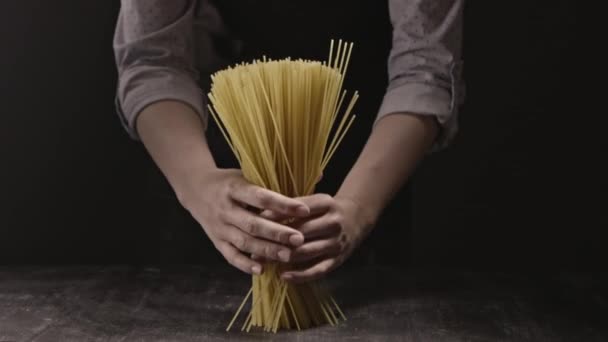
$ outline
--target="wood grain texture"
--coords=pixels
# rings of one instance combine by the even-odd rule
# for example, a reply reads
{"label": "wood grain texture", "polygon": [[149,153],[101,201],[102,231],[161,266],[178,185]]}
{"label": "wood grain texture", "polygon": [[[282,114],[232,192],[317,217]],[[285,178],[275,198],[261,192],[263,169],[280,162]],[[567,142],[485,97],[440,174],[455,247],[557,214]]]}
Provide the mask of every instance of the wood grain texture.
{"label": "wood grain texture", "polygon": [[192,266],[150,267],[0,267],[0,341],[196,341],[223,340],[372,341],[604,341],[608,339],[608,297],[605,291],[608,275],[570,274],[539,275],[454,272],[406,272],[388,268],[341,269],[327,281],[349,320],[337,327],[321,327],[302,332],[281,332],[276,334],[225,332],[225,328],[250,283],[247,277],[228,269],[208,269]]}

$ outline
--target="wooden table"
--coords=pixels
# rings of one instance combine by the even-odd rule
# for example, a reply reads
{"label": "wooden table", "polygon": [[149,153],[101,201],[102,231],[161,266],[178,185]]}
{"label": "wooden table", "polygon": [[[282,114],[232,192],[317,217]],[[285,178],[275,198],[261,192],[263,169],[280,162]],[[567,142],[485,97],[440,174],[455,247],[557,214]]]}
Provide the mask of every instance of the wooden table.
{"label": "wooden table", "polygon": [[281,332],[277,334],[225,332],[225,328],[247,290],[249,278],[228,268],[217,269],[189,266],[143,267],[111,266],[87,267],[0,267],[0,341],[226,341],[230,340],[363,341],[608,341],[608,297],[604,291],[608,283],[607,274],[536,274],[398,271],[390,268],[341,269],[327,281],[349,320],[336,327],[325,326],[301,332]]}

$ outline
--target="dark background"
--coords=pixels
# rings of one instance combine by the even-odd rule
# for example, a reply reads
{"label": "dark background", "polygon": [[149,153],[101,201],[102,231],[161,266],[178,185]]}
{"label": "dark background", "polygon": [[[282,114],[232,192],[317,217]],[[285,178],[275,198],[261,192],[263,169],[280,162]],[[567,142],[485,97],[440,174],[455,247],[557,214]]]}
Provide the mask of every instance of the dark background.
{"label": "dark background", "polygon": [[[604,229],[608,226],[608,214],[604,209],[608,170],[604,161],[607,144],[603,137],[608,118],[599,110],[582,109],[581,104],[588,102],[581,92],[591,85],[578,81],[578,76],[595,70],[577,61],[582,53],[574,31],[578,23],[574,1],[506,2],[469,1],[465,10],[465,32],[464,53],[467,100],[461,111],[460,134],[450,149],[428,158],[418,171],[412,183],[412,219],[408,227],[396,227],[408,231],[402,252],[412,267],[452,267],[482,269],[513,268],[605,269]],[[171,227],[180,221],[184,226],[193,225],[170,197],[164,197],[149,186],[160,178],[140,144],[131,140],[122,129],[113,107],[116,78],[111,43],[119,1],[24,1],[3,1],[0,5],[0,111],[0,263],[118,263],[147,260],[150,251],[164,250],[175,257],[175,248],[163,248],[163,241],[173,241]],[[191,228],[189,237],[203,241],[203,233]],[[405,216],[410,201],[400,199],[396,206],[403,205]],[[336,176],[325,182],[338,182]]]}

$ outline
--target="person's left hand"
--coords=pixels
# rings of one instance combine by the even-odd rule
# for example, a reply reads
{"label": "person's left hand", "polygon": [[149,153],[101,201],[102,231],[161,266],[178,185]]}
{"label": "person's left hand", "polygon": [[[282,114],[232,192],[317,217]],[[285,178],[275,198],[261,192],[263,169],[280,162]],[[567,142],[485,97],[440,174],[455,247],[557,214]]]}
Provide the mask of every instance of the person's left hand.
{"label": "person's left hand", "polygon": [[[293,249],[290,262],[292,266],[290,270],[283,272],[281,276],[285,280],[299,283],[319,278],[341,265],[352,253],[373,227],[373,220],[364,208],[350,199],[335,197],[324,194],[314,194],[314,195],[296,198],[310,207],[310,215],[305,218],[299,218],[288,225],[298,230],[304,235],[304,243],[300,246]],[[281,218],[266,211],[262,215],[275,220],[281,220]]]}

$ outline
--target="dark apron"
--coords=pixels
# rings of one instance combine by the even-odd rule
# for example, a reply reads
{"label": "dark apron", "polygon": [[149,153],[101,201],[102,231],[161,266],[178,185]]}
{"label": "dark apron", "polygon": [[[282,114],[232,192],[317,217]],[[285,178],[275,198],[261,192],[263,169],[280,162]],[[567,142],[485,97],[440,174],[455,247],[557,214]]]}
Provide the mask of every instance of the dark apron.
{"label": "dark apron", "polygon": [[[260,58],[264,55],[276,59],[287,57],[326,60],[328,53],[330,39],[342,39],[354,42],[354,49],[344,88],[351,92],[358,90],[361,96],[354,110],[357,118],[326,170],[317,191],[334,194],[356,160],[368,137],[387,86],[387,60],[391,44],[391,26],[388,14],[388,1],[377,0],[301,1],[270,0],[266,1],[242,0],[217,0],[213,3],[219,12],[228,31],[228,36],[217,37],[216,48],[228,64]],[[407,260],[411,221],[409,192],[407,188],[401,191],[384,213],[376,228],[353,257],[351,263],[403,263]],[[185,212],[177,207],[175,201],[165,201],[166,209],[158,208],[169,216],[160,232],[160,261],[175,262],[204,262],[219,256],[201,230]],[[212,119],[210,117],[207,137],[214,156],[221,167],[238,167],[236,161]],[[209,75],[201,75],[201,85],[208,91]]]}

